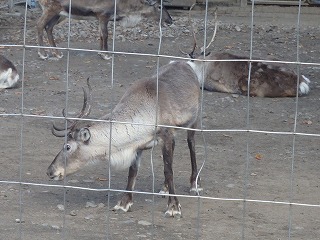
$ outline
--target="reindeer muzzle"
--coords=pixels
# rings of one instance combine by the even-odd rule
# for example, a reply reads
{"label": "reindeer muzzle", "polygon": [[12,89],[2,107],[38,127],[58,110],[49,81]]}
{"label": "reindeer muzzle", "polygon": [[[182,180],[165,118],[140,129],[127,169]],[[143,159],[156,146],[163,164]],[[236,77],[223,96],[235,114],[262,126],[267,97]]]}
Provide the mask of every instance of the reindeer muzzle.
{"label": "reindeer muzzle", "polygon": [[50,179],[57,180],[62,180],[64,177],[62,172],[57,171],[57,170],[54,166],[50,165],[52,166],[49,166],[47,170],[47,174]]}

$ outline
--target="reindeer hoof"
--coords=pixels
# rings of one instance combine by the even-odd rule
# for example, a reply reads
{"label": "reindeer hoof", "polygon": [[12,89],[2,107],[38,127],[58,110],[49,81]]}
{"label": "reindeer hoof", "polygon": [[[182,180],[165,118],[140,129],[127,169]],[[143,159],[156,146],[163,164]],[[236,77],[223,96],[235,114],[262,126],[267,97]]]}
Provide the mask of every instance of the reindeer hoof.
{"label": "reindeer hoof", "polygon": [[203,190],[204,189],[200,187],[200,186],[199,184],[196,188],[195,186],[190,188],[190,195],[201,195],[201,193]]}
{"label": "reindeer hoof", "polygon": [[43,54],[39,51],[38,52],[38,57],[39,55],[40,59],[45,60],[49,58],[49,55],[46,53],[45,55]]}
{"label": "reindeer hoof", "polygon": [[54,53],[56,52],[52,53],[53,57],[52,56],[52,60],[58,60],[62,58],[63,57],[63,53],[62,52],[60,53]]}
{"label": "reindeer hoof", "polygon": [[121,212],[129,212],[131,211],[131,207],[133,204],[132,202],[124,203],[121,201],[119,201],[117,205],[113,207],[115,208],[111,209],[114,211]]}
{"label": "reindeer hoof", "polygon": [[195,180],[191,185],[190,190],[190,195],[200,195],[203,190],[203,189],[200,184],[200,181],[198,180],[197,184]]}
{"label": "reindeer hoof", "polygon": [[[159,194],[169,194],[169,191],[167,186],[165,185],[164,184],[162,188],[159,192]],[[165,198],[165,195],[162,195],[162,198]]]}
{"label": "reindeer hoof", "polygon": [[113,57],[108,55],[109,54],[103,53],[98,53],[98,54],[102,59],[107,60],[109,60]]}
{"label": "reindeer hoof", "polygon": [[168,205],[168,207],[165,213],[165,217],[169,218],[172,217],[176,218],[178,219],[182,217],[181,210],[181,206],[179,203],[178,205],[171,203],[173,204]]}

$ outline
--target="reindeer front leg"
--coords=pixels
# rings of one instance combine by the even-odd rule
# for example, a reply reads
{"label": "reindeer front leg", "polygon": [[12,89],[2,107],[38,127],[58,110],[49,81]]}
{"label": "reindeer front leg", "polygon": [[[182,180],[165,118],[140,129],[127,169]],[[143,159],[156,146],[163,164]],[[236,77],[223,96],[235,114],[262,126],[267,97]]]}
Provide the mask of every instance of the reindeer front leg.
{"label": "reindeer front leg", "polygon": [[[105,51],[109,50],[108,49],[108,27],[109,17],[107,16],[101,16],[97,19],[99,19],[99,24],[100,42],[100,50]],[[107,60],[111,59],[111,55],[110,57],[107,53],[100,52],[98,53],[103,59]]]}
{"label": "reindeer front leg", "polygon": [[[128,180],[126,190],[131,191],[133,191],[135,184],[136,179],[140,163],[140,160],[141,152],[138,152],[136,158],[134,162],[130,167],[129,169]],[[113,209],[114,210],[121,210],[124,212],[131,211],[131,207],[133,204],[133,196],[132,192],[128,192],[124,193],[121,199]]]}
{"label": "reindeer front leg", "polygon": [[[173,179],[173,172],[172,168],[173,158],[173,154],[175,143],[174,139],[173,130],[169,129],[164,129],[161,133],[161,137],[163,140],[164,144],[162,150],[164,165],[165,185],[167,185],[169,194],[175,194],[175,191]],[[166,217],[181,217],[181,206],[176,196],[169,196],[168,201],[168,205],[165,214]]]}

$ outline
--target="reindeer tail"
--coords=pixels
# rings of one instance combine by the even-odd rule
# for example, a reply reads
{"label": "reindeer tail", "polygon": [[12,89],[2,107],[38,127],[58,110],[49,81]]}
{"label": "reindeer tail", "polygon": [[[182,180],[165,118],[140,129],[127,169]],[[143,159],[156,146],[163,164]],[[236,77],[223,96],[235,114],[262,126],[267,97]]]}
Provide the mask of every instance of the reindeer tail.
{"label": "reindeer tail", "polygon": [[309,87],[310,81],[307,77],[306,77],[303,75],[301,75],[303,79],[300,83],[299,86],[299,94],[300,96],[305,95],[307,95],[308,94],[310,90],[310,85]]}

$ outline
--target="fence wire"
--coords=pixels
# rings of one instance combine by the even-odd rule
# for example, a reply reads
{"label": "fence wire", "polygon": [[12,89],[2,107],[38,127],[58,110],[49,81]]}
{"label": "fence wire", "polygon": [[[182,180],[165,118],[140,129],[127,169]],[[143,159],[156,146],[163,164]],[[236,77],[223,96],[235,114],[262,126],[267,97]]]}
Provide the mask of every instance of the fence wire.
{"label": "fence wire", "polygon": [[[156,129],[159,127],[165,127],[186,130],[192,130],[201,134],[201,141],[204,151],[203,157],[199,159],[199,175],[201,176],[208,162],[208,142],[206,138],[206,133],[241,133],[246,143],[246,156],[243,186],[243,198],[216,197],[201,195],[194,196],[183,194],[177,194],[173,195],[183,199],[197,199],[197,204],[196,225],[194,226],[196,234],[195,239],[203,239],[202,232],[202,224],[205,224],[201,217],[202,206],[201,201],[208,200],[221,203],[228,202],[238,202],[242,204],[241,239],[249,239],[246,232],[247,228],[247,203],[267,204],[271,206],[276,205],[282,205],[289,206],[288,219],[288,239],[291,239],[293,230],[292,225],[292,207],[297,206],[315,208],[315,212],[319,210],[320,204],[314,204],[306,202],[294,202],[294,195],[295,164],[296,152],[296,136],[314,137],[319,138],[320,134],[316,133],[297,132],[297,123],[299,108],[298,95],[295,99],[295,107],[293,131],[258,130],[253,128],[250,117],[251,103],[251,98],[247,96],[246,125],[245,129],[206,129],[203,122],[204,110],[204,95],[206,94],[202,87],[202,92],[200,118],[200,126],[197,130],[184,127],[170,126],[159,125],[157,117],[155,123],[149,125],[144,123],[120,122],[98,119],[87,118],[85,119],[68,116],[69,102],[68,89],[71,83],[70,77],[70,59],[73,57],[69,54],[74,51],[93,52],[102,52],[97,50],[74,48],[70,46],[71,37],[71,18],[68,21],[68,36],[67,47],[56,47],[56,49],[67,52],[66,79],[66,98],[65,102],[66,116],[62,117],[47,115],[40,116],[26,113],[25,110],[24,97],[25,85],[22,80],[21,91],[21,105],[20,113],[0,113],[0,117],[20,117],[20,172],[18,181],[13,181],[1,177],[0,185],[11,184],[19,186],[19,218],[24,220],[24,208],[25,204],[22,190],[24,186],[31,186],[44,187],[50,189],[63,189],[63,205],[67,206],[67,191],[73,189],[81,191],[102,192],[108,193],[107,201],[105,239],[113,239],[112,233],[112,228],[110,224],[113,220],[112,215],[109,210],[111,207],[110,193],[117,193],[130,192],[122,189],[116,189],[111,186],[113,179],[111,169],[109,162],[107,167],[108,171],[108,188],[92,188],[69,185],[65,177],[62,185],[41,183],[28,181],[24,181],[23,174],[26,165],[24,153],[25,146],[24,139],[25,124],[26,119],[54,120],[64,120],[66,129],[69,120],[75,120],[93,122],[110,122],[110,136],[112,136],[112,124],[116,123],[120,124],[152,126]],[[291,170],[289,182],[290,182],[290,196],[288,201],[284,201],[257,199],[249,199],[248,192],[250,181],[249,176],[252,163],[250,154],[254,136],[266,135],[264,134],[273,135],[288,136],[292,137],[292,143]],[[319,62],[301,62],[299,49],[300,37],[301,0],[299,2],[296,26],[296,61],[278,61],[262,59],[257,60],[253,58],[254,47],[255,13],[255,1],[253,0],[251,7],[250,42],[250,54],[249,59],[218,60],[221,61],[250,61],[249,69],[248,90],[251,78],[251,63],[256,62],[293,64],[297,66],[297,75],[300,76],[300,67],[306,65],[320,66]],[[112,50],[108,52],[112,54],[111,63],[111,95],[107,97],[109,102],[114,103],[116,98],[113,91],[115,80],[115,58],[119,55],[149,57],[156,58],[157,86],[158,91],[158,78],[161,59],[165,59],[188,60],[188,58],[170,55],[161,54],[163,41],[161,17],[160,16],[159,28],[160,32],[158,49],[156,54],[124,52],[120,51],[116,51],[115,45],[116,39],[116,24],[113,25],[112,34]],[[157,213],[154,205],[156,196],[172,196],[171,194],[157,193],[156,176],[154,166],[155,156],[154,147],[150,154],[150,168],[152,180],[152,192],[135,190],[131,192],[152,197],[151,226],[151,236],[147,236],[153,239],[157,238],[156,229],[156,221],[155,220]],[[27,12],[30,11],[26,4],[25,9],[24,36],[22,45],[18,45],[1,43],[0,47],[9,48],[23,48],[22,55],[22,79],[25,79],[25,66],[26,50],[34,50],[38,48],[37,44],[32,45],[26,44],[27,26]],[[205,1],[204,25],[203,48],[205,50],[207,35],[209,5],[209,1]],[[63,215],[63,224],[60,239],[70,239],[68,235],[68,227],[66,217],[67,213],[64,208]],[[22,222],[19,226],[19,239],[25,239],[24,230]],[[116,20],[116,13],[117,1],[115,1],[114,12],[114,23]],[[109,159],[111,152],[111,145],[112,137],[110,137],[109,146]],[[203,60],[195,59],[195,61],[219,61],[217,60]],[[43,49],[53,49],[44,45]],[[67,137],[66,135],[63,142],[67,143]],[[169,220],[165,220],[173,224],[177,224]],[[158,109],[155,109],[156,117],[157,115]],[[159,97],[157,92],[157,102]]]}

